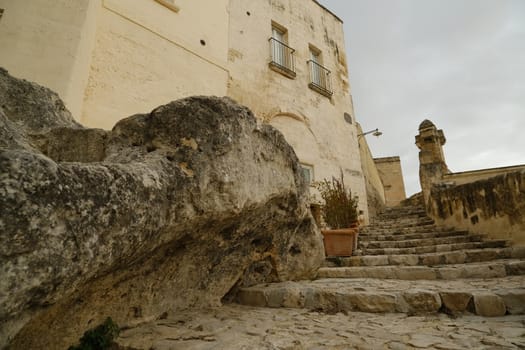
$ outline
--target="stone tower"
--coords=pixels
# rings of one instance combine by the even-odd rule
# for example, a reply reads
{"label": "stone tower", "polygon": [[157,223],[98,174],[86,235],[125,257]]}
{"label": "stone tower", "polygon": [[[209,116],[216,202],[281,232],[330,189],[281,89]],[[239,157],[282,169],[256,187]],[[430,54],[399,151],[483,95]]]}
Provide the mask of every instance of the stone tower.
{"label": "stone tower", "polygon": [[442,130],[438,130],[434,124],[430,120],[426,119],[419,125],[419,133],[415,138],[417,147],[420,149],[419,155],[420,167],[419,173],[420,179],[420,183],[426,204],[428,199],[432,185],[441,181],[443,175],[450,172],[446,164],[442,146],[445,144],[446,140]]}

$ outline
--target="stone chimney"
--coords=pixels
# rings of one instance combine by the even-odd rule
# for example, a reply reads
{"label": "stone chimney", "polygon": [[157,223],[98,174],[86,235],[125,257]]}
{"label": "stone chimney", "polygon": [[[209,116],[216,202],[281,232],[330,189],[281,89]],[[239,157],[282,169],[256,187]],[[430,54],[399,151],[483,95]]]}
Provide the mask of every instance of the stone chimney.
{"label": "stone chimney", "polygon": [[450,172],[446,164],[442,146],[445,144],[446,140],[442,130],[438,130],[430,120],[426,119],[419,125],[419,133],[415,138],[417,147],[420,149],[419,155],[420,167],[419,173],[421,186],[425,202],[426,204],[428,199],[432,185],[441,181],[443,175]]}

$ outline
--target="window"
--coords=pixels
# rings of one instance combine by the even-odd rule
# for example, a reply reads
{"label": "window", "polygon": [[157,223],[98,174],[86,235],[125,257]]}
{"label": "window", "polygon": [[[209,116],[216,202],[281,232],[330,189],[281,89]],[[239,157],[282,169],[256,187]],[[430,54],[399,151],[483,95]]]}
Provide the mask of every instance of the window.
{"label": "window", "polygon": [[332,91],[330,75],[332,73],[326,68],[322,64],[322,55],[320,50],[310,45],[310,60],[308,61],[310,76],[310,80],[309,87],[314,90],[328,97],[331,97],[333,93]]}
{"label": "window", "polygon": [[321,55],[320,51],[318,51],[312,48],[310,48],[310,59],[313,64],[310,66],[311,70],[311,82],[319,86],[321,86],[322,82],[321,81],[321,72],[320,67],[322,67],[321,56]]}
{"label": "window", "polygon": [[301,163],[300,165],[302,173],[302,175],[308,185],[311,185],[314,180],[313,166],[306,164]]}
{"label": "window", "polygon": [[283,27],[275,23],[272,23],[272,35],[269,40],[270,44],[270,56],[271,54],[270,68],[290,78],[295,78],[296,74],[295,72],[294,49],[288,46],[287,30]]}
{"label": "window", "polygon": [[175,12],[179,12],[179,7],[175,4],[175,0],[155,0],[155,1],[171,10]]}
{"label": "window", "polygon": [[2,18],[4,11],[4,9],[0,8],[0,20]]}

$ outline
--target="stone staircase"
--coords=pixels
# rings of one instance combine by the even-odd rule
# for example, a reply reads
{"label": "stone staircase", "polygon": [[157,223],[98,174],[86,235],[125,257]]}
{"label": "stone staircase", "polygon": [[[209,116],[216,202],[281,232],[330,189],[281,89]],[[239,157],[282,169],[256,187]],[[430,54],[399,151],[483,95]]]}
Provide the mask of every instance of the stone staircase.
{"label": "stone staircase", "polygon": [[401,207],[388,209],[370,225],[362,229],[359,236],[359,248],[351,258],[328,258],[325,265],[321,268],[316,281],[289,282],[260,285],[241,289],[237,297],[239,303],[252,306],[305,308],[325,312],[346,312],[353,311],[386,313],[395,312],[418,314],[433,312],[442,312],[453,314],[468,312],[483,316],[502,316],[506,314],[525,314],[525,247],[509,247],[506,240],[489,240],[483,235],[476,235],[461,231],[438,228],[421,207]]}

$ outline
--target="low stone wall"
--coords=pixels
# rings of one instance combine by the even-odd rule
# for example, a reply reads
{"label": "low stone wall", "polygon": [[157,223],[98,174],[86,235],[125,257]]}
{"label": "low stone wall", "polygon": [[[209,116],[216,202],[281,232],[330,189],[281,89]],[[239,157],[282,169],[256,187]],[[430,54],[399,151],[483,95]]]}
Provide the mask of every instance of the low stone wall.
{"label": "low stone wall", "polygon": [[468,230],[472,233],[484,233],[493,239],[508,239],[515,245],[525,246],[525,170],[521,170],[465,184],[454,186],[433,186],[427,206],[427,210],[434,219],[438,225],[446,226]]}
{"label": "low stone wall", "polygon": [[[384,210],[386,202],[384,187],[377,167],[365,137],[358,137],[360,155],[362,171],[364,176],[367,196],[368,210],[369,218],[374,218]],[[359,134],[363,134],[363,130],[359,124],[357,124],[357,129]]]}
{"label": "low stone wall", "polygon": [[516,172],[525,170],[525,165],[518,165],[512,166],[493,168],[476,170],[471,171],[457,172],[443,175],[441,183],[456,185],[461,185],[466,183],[470,183],[475,181],[484,180],[511,172]]}

